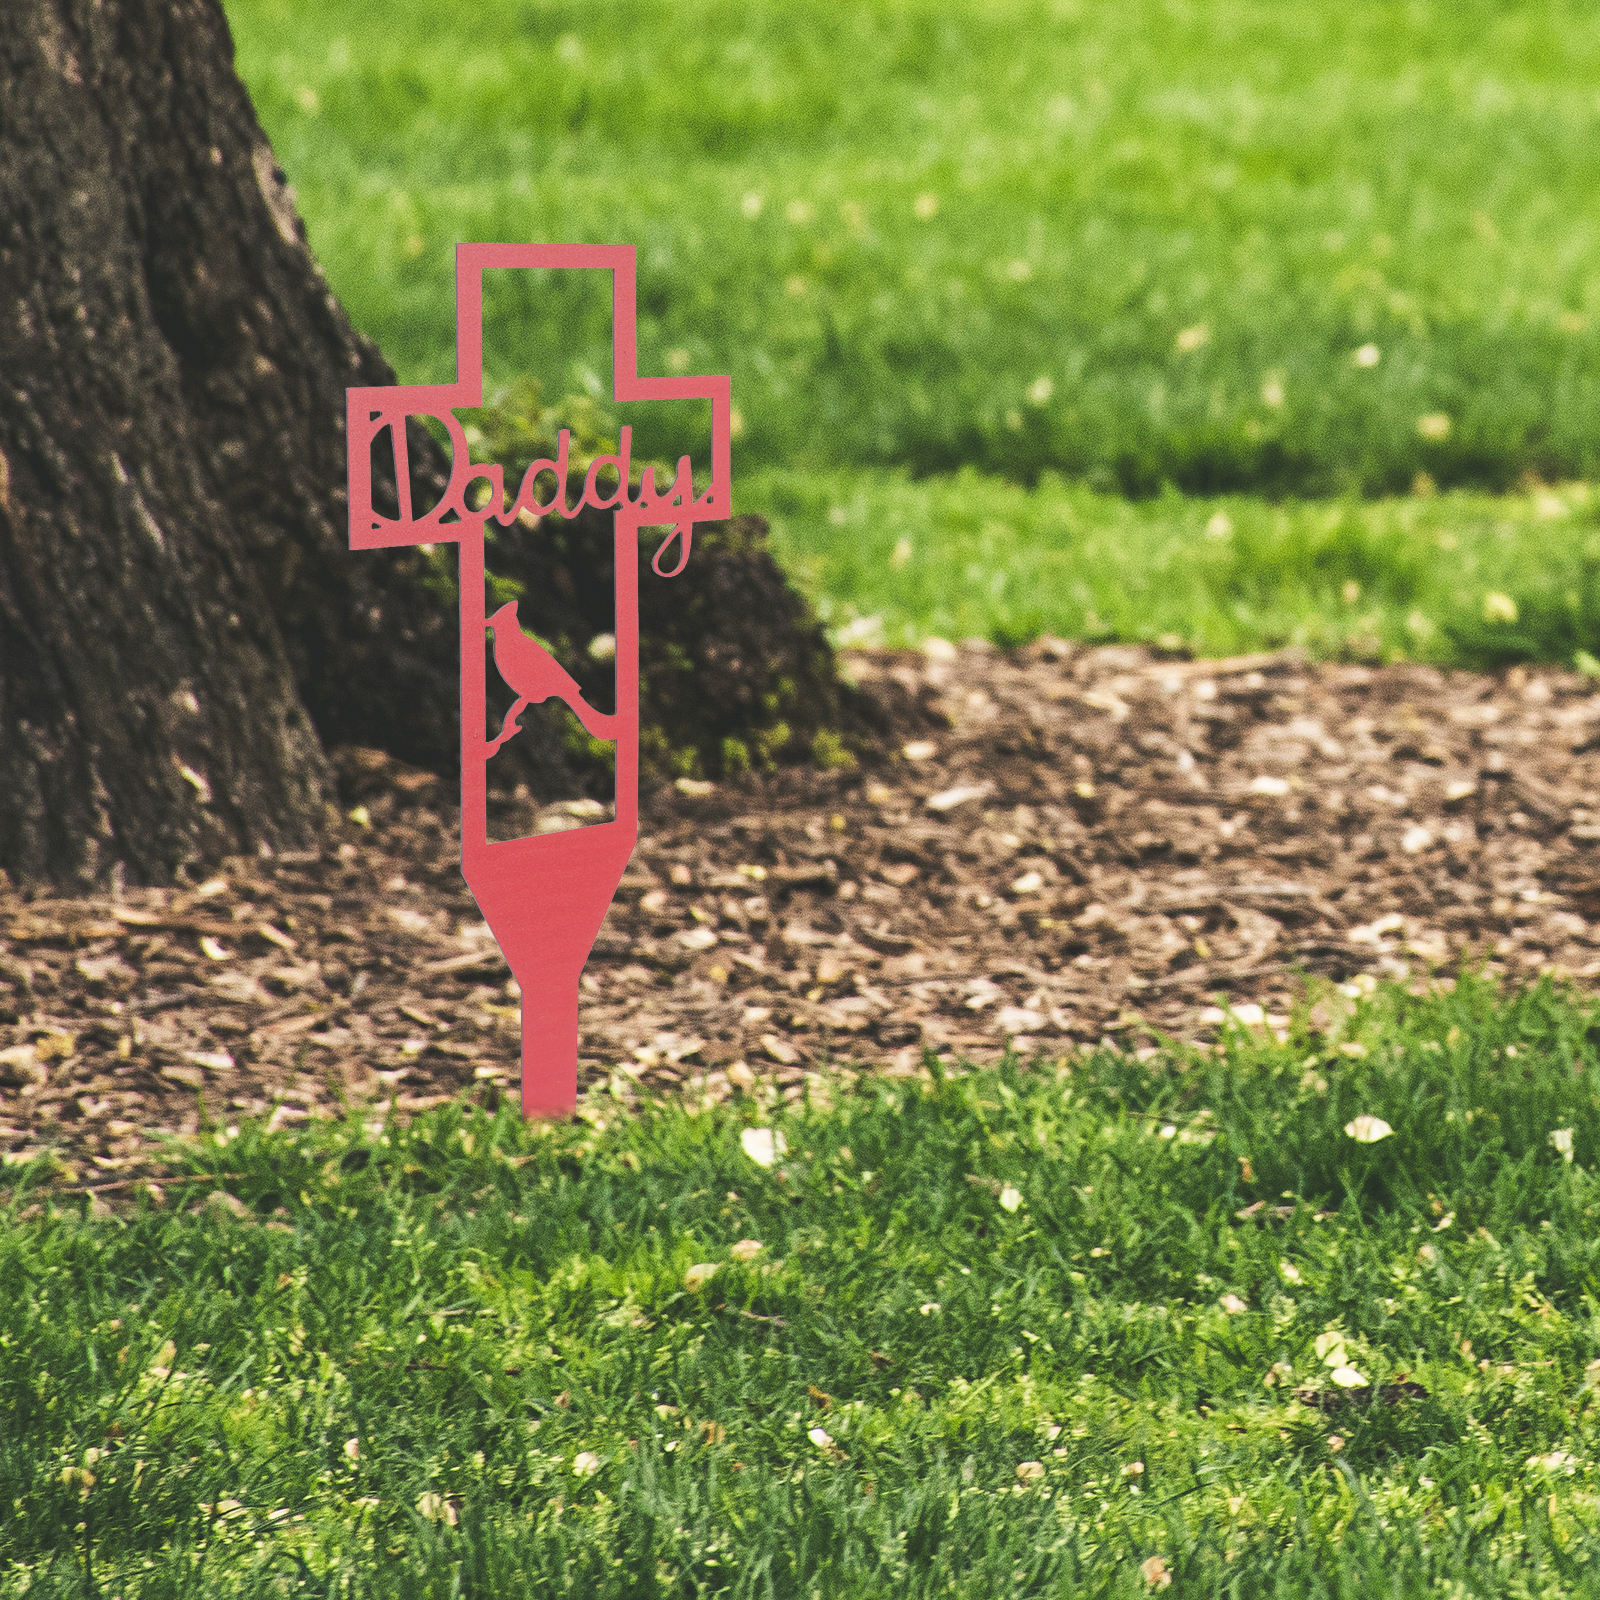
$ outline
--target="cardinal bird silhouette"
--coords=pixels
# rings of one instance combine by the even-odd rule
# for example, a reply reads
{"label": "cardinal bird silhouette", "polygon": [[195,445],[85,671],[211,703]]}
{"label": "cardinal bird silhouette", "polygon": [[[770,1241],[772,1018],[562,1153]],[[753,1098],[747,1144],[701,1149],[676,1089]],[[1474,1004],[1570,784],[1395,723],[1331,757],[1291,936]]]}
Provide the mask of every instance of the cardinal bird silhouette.
{"label": "cardinal bird silhouette", "polygon": [[566,703],[592,737],[611,742],[618,738],[618,716],[598,712],[586,703],[578,684],[543,645],[522,631],[517,616],[517,601],[510,601],[486,620],[494,635],[494,660],[501,677],[519,697],[506,715],[499,735],[487,745],[487,754],[492,757],[504,743],[520,731],[517,720],[530,704],[553,697]]}

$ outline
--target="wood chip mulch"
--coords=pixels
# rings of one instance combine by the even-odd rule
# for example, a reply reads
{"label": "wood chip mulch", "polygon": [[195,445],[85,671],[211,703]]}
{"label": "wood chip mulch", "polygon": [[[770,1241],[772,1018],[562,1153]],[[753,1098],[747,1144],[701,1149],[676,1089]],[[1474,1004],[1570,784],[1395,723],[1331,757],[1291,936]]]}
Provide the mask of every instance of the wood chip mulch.
{"label": "wood chip mulch", "polygon": [[[924,1049],[975,1059],[1110,1039],[1140,1049],[1162,1034],[1210,1039],[1225,995],[1243,1017],[1280,1029],[1302,971],[1341,980],[1451,972],[1464,954],[1518,980],[1548,971],[1588,987],[1600,973],[1600,697],[1592,680],[1543,668],[1490,675],[1309,664],[1289,653],[1216,662],[1160,660],[1137,648],[1083,648],[1048,640],[1019,653],[946,647],[933,654],[852,653],[845,663],[858,680],[897,679],[936,724],[874,767],[785,773],[696,793],[672,787],[647,798],[641,843],[585,974],[582,1051],[590,1083],[617,1069],[642,1084],[719,1096],[768,1078],[787,1096],[837,1063],[916,1072]],[[413,1111],[465,1090],[515,1093],[519,1016],[508,972],[459,875],[456,821],[446,784],[367,751],[338,754],[346,804],[370,821],[316,855],[232,862],[205,884],[67,901],[0,888],[0,1152],[9,1165],[54,1148],[64,1181],[125,1186],[154,1162],[157,1142],[265,1114],[280,1126],[348,1104]],[[542,808],[502,796],[496,832],[583,825],[592,802]]]}

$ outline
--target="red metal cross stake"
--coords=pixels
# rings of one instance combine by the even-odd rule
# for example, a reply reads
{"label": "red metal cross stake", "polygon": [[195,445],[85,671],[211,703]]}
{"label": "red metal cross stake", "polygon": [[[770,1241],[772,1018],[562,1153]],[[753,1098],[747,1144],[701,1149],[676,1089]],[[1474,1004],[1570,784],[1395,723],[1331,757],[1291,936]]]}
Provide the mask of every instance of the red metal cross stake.
{"label": "red metal cross stake", "polygon": [[[640,378],[636,371],[636,253],[632,246],[461,244],[457,248],[458,381],[452,385],[401,385],[347,390],[348,476],[352,549],[455,541],[460,547],[462,854],[464,875],[519,984],[522,996],[522,1105],[525,1116],[568,1116],[576,1106],[579,978],[636,841],[639,725],[637,549],[641,526],[672,526],[653,564],[661,577],[681,571],[689,555],[695,522],[731,515],[729,377]],[[485,270],[512,268],[605,269],[613,273],[614,390],[617,401],[709,399],[712,409],[712,468],[709,486],[696,498],[688,456],[681,458],[673,484],[659,491],[649,468],[636,494],[629,485],[629,428],[622,429],[618,488],[602,495],[592,465],[577,505],[566,504],[567,433],[563,430],[557,462],[535,462],[508,505],[501,465],[473,464],[455,409],[482,405],[482,275]],[[584,505],[614,510],[615,566],[616,712],[607,716],[588,707],[563,667],[517,625],[514,604],[485,616],[484,529],[489,516],[508,525],[523,511],[571,516]],[[548,698],[564,700],[594,736],[616,742],[616,820],[565,832],[492,843],[486,829],[487,760],[516,730],[516,717],[526,704]],[[412,512],[404,423],[410,415],[432,415],[444,425],[454,446],[450,482],[439,505],[419,517]],[[496,667],[519,698],[496,740],[485,738],[485,634],[494,633]],[[371,504],[372,443],[387,426],[394,444],[399,516],[386,519]],[[534,480],[540,470],[554,469],[557,485],[549,506],[536,502]],[[488,479],[492,489],[482,509],[468,507],[465,491],[477,479]],[[677,564],[664,570],[662,559],[676,542]]]}

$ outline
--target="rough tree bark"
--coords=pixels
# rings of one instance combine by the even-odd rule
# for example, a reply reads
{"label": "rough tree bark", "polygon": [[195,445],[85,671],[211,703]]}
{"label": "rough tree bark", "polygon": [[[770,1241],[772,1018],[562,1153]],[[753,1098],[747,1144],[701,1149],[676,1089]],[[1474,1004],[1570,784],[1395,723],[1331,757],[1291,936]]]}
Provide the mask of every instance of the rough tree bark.
{"label": "rough tree bark", "polygon": [[[364,741],[421,764],[448,765],[454,754],[456,652],[453,620],[428,591],[419,552],[349,553],[344,502],[343,389],[394,380],[382,357],[352,329],[311,257],[286,184],[234,69],[231,36],[216,0],[9,0],[0,23],[0,866],[15,878],[78,886],[102,879],[116,861],[137,881],[159,881],[228,852],[309,844],[321,828],[330,785],[319,742]],[[411,440],[420,496],[443,463],[420,427]]]}

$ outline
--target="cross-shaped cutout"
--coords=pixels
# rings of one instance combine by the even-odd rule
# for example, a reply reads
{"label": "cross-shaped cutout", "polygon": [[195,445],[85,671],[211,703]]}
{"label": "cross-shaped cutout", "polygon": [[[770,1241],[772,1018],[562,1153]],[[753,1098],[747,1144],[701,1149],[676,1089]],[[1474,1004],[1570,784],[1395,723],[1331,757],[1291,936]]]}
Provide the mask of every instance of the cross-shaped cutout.
{"label": "cross-shaped cutout", "polygon": [[[462,244],[457,247],[458,378],[456,384],[352,388],[346,395],[351,548],[455,542],[460,549],[462,842],[464,875],[522,990],[522,1102],[525,1115],[568,1115],[576,1104],[578,979],[637,838],[638,722],[638,536],[641,526],[671,525],[653,565],[662,577],[680,572],[690,555],[694,523],[731,515],[731,384],[727,376],[642,378],[637,375],[636,255],[630,246]],[[533,462],[514,495],[506,494],[502,465],[473,463],[456,411],[483,404],[482,309],[484,271],[507,268],[604,269],[613,274],[614,393],[617,401],[709,400],[713,412],[710,484],[697,497],[687,456],[667,487],[647,468],[636,492],[629,482],[630,428],[621,430],[616,488],[603,491],[598,481],[605,457],[591,464],[577,505],[567,501],[567,433],[554,460]],[[511,606],[485,616],[484,530],[490,516],[505,527],[528,515],[571,515],[585,505],[614,511],[616,711],[601,714],[585,703],[577,685],[542,645],[521,631]],[[519,707],[549,698],[566,703],[594,736],[616,741],[616,818],[604,825],[506,841],[488,840],[485,764],[512,730]],[[434,416],[454,447],[450,480],[438,504],[420,516],[413,514],[404,425],[409,415]],[[485,734],[486,630],[493,627],[497,668],[520,702],[493,740]],[[372,444],[387,427],[393,440],[399,516],[386,519],[372,505]],[[550,502],[537,498],[540,473],[555,474]],[[477,480],[487,480],[488,498],[468,493]]]}

